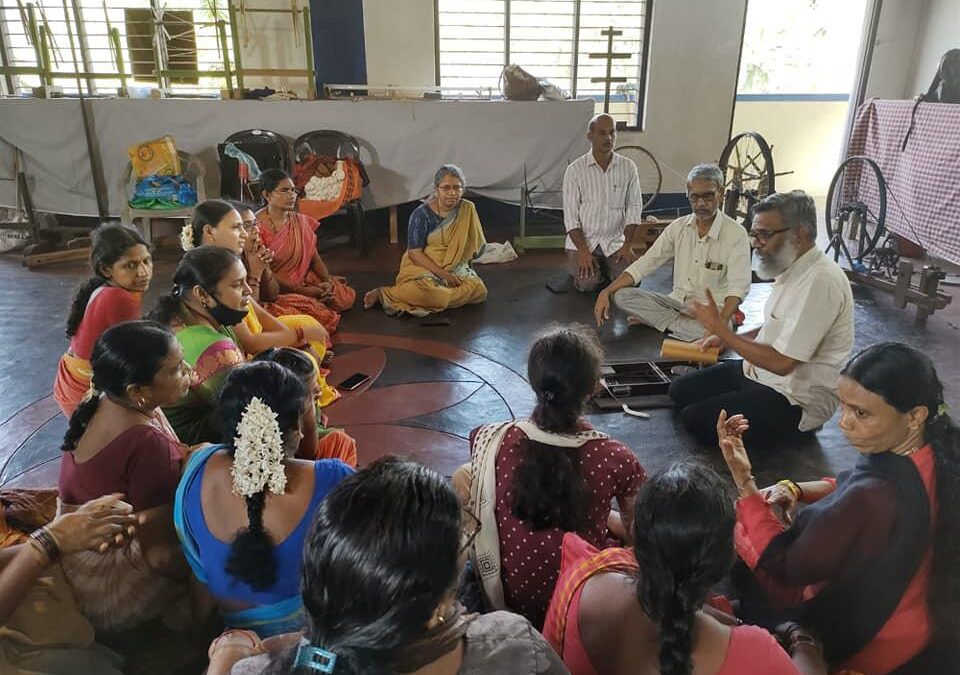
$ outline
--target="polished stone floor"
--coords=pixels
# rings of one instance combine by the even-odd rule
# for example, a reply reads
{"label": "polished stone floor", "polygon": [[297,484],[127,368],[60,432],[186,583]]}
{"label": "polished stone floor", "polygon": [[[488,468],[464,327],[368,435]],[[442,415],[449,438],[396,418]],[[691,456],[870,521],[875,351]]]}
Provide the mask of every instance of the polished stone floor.
{"label": "polished stone floor", "polygon": [[[528,414],[533,400],[524,380],[527,348],[538,331],[552,322],[592,322],[593,298],[573,292],[557,295],[545,289],[545,282],[559,273],[563,255],[557,251],[531,251],[512,263],[479,267],[490,293],[487,304],[450,311],[448,326],[425,326],[414,318],[389,318],[379,311],[350,310],[342,319],[332,383],[359,371],[372,376],[369,386],[345,396],[327,410],[332,423],[346,427],[359,441],[361,462],[390,452],[414,456],[448,474],[466,458],[468,432],[478,424]],[[6,354],[0,366],[0,485],[52,485],[56,483],[61,440],[67,424],[50,396],[58,359],[66,347],[62,326],[74,288],[87,276],[84,264],[67,264],[30,272],[22,267],[18,254],[0,255],[0,341]],[[890,295],[856,286],[856,348],[887,340],[906,341],[928,352],[937,362],[949,402],[960,406],[960,300],[917,327],[913,308],[895,309]],[[679,459],[697,456],[716,464],[719,453],[713,448],[700,448],[680,426],[674,409],[657,409],[647,421],[615,412],[589,415],[591,423],[631,446],[649,472],[661,469]],[[786,476],[803,479],[834,473],[850,466],[857,456],[845,443],[834,419],[821,430],[774,448],[754,449],[755,472],[762,482]],[[360,293],[393,279],[403,249],[375,238],[369,257],[361,258],[349,247],[332,248],[323,255],[334,272],[346,275]],[[662,336],[646,328],[629,328],[621,315],[599,331],[609,359],[656,359]],[[158,293],[167,288],[178,255],[174,250],[158,250],[155,280],[144,304],[148,308]],[[747,325],[759,323],[769,286],[756,284],[746,304]],[[650,281],[651,288],[669,288],[669,272],[663,271]],[[488,239],[502,242],[510,231],[488,226]]]}

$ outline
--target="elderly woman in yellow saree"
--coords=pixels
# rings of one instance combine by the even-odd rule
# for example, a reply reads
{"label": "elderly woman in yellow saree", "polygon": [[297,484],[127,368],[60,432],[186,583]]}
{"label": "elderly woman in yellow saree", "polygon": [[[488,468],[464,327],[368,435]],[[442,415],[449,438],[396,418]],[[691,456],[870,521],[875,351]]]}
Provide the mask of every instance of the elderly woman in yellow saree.
{"label": "elderly woman in yellow saree", "polygon": [[368,309],[380,304],[388,315],[409,314],[420,317],[465,305],[483,302],[487,296],[487,288],[469,263],[482,253],[486,244],[481,224],[474,204],[462,198],[465,182],[463,171],[455,165],[443,165],[436,173],[434,179],[435,193],[411,214],[408,227],[408,248],[402,259],[395,285],[371,290],[364,296],[364,308]]}

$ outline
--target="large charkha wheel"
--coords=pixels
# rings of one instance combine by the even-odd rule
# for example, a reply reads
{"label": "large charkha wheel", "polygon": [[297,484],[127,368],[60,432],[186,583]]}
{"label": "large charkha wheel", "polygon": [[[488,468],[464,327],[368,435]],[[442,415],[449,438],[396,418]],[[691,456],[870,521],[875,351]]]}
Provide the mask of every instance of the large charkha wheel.
{"label": "large charkha wheel", "polygon": [[662,174],[659,164],[651,152],[640,146],[634,145],[627,145],[616,149],[616,152],[632,160],[637,167],[642,194],[644,200],[643,207],[644,212],[648,209],[660,192],[662,185]]}
{"label": "large charkha wheel", "polygon": [[863,258],[874,250],[884,231],[887,186],[878,165],[871,159],[863,156],[852,156],[845,160],[836,171],[830,184],[824,213],[826,229],[829,239],[826,252],[833,252],[835,260],[839,260],[843,252],[849,263],[863,264]]}
{"label": "large charkha wheel", "polygon": [[752,206],[775,191],[775,175],[772,155],[770,147],[763,137],[755,132],[744,132],[733,137],[725,146],[720,157],[719,166],[725,177],[724,213],[742,222],[749,230]]}

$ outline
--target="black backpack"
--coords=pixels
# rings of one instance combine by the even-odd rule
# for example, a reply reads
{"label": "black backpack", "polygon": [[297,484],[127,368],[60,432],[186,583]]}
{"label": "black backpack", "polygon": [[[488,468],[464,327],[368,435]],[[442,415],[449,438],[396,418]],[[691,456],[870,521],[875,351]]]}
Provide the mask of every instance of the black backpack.
{"label": "black backpack", "polygon": [[926,93],[918,95],[911,113],[910,124],[901,145],[901,152],[905,151],[910,136],[914,128],[917,107],[923,102],[934,102],[960,104],[960,49],[951,49],[943,54],[932,82]]}
{"label": "black backpack", "polygon": [[930,87],[926,93],[922,95],[923,101],[960,104],[960,49],[951,49],[944,53],[939,63],[938,68]]}

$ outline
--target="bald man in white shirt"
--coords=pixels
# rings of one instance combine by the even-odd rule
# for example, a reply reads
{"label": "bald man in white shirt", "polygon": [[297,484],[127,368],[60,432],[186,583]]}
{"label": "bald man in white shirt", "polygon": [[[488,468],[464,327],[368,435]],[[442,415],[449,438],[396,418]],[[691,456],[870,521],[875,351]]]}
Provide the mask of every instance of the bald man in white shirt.
{"label": "bald man in white shirt", "polygon": [[[628,314],[633,321],[670,334],[675,339],[693,341],[704,337],[704,329],[692,315],[692,300],[705,301],[707,289],[723,304],[721,315],[724,321],[732,322],[749,290],[751,281],[751,259],[749,238],[744,227],[718,209],[723,200],[723,174],[717,165],[701,164],[691,169],[687,179],[687,193],[693,212],[671,222],[641,258],[629,266],[622,275],[600,293],[595,304],[594,314],[598,327],[608,319],[611,301]],[[635,287],[664,264],[673,260],[673,291],[667,295]]]}
{"label": "bald man in white shirt", "polygon": [[591,143],[591,150],[571,163],[564,172],[563,185],[564,224],[568,235],[565,244],[568,270],[573,278],[575,288],[581,292],[591,292],[617,278],[636,258],[629,246],[641,218],[642,198],[636,166],[631,160],[613,151],[616,134],[615,121],[608,115],[602,114],[594,117],[589,123],[587,137]]}

